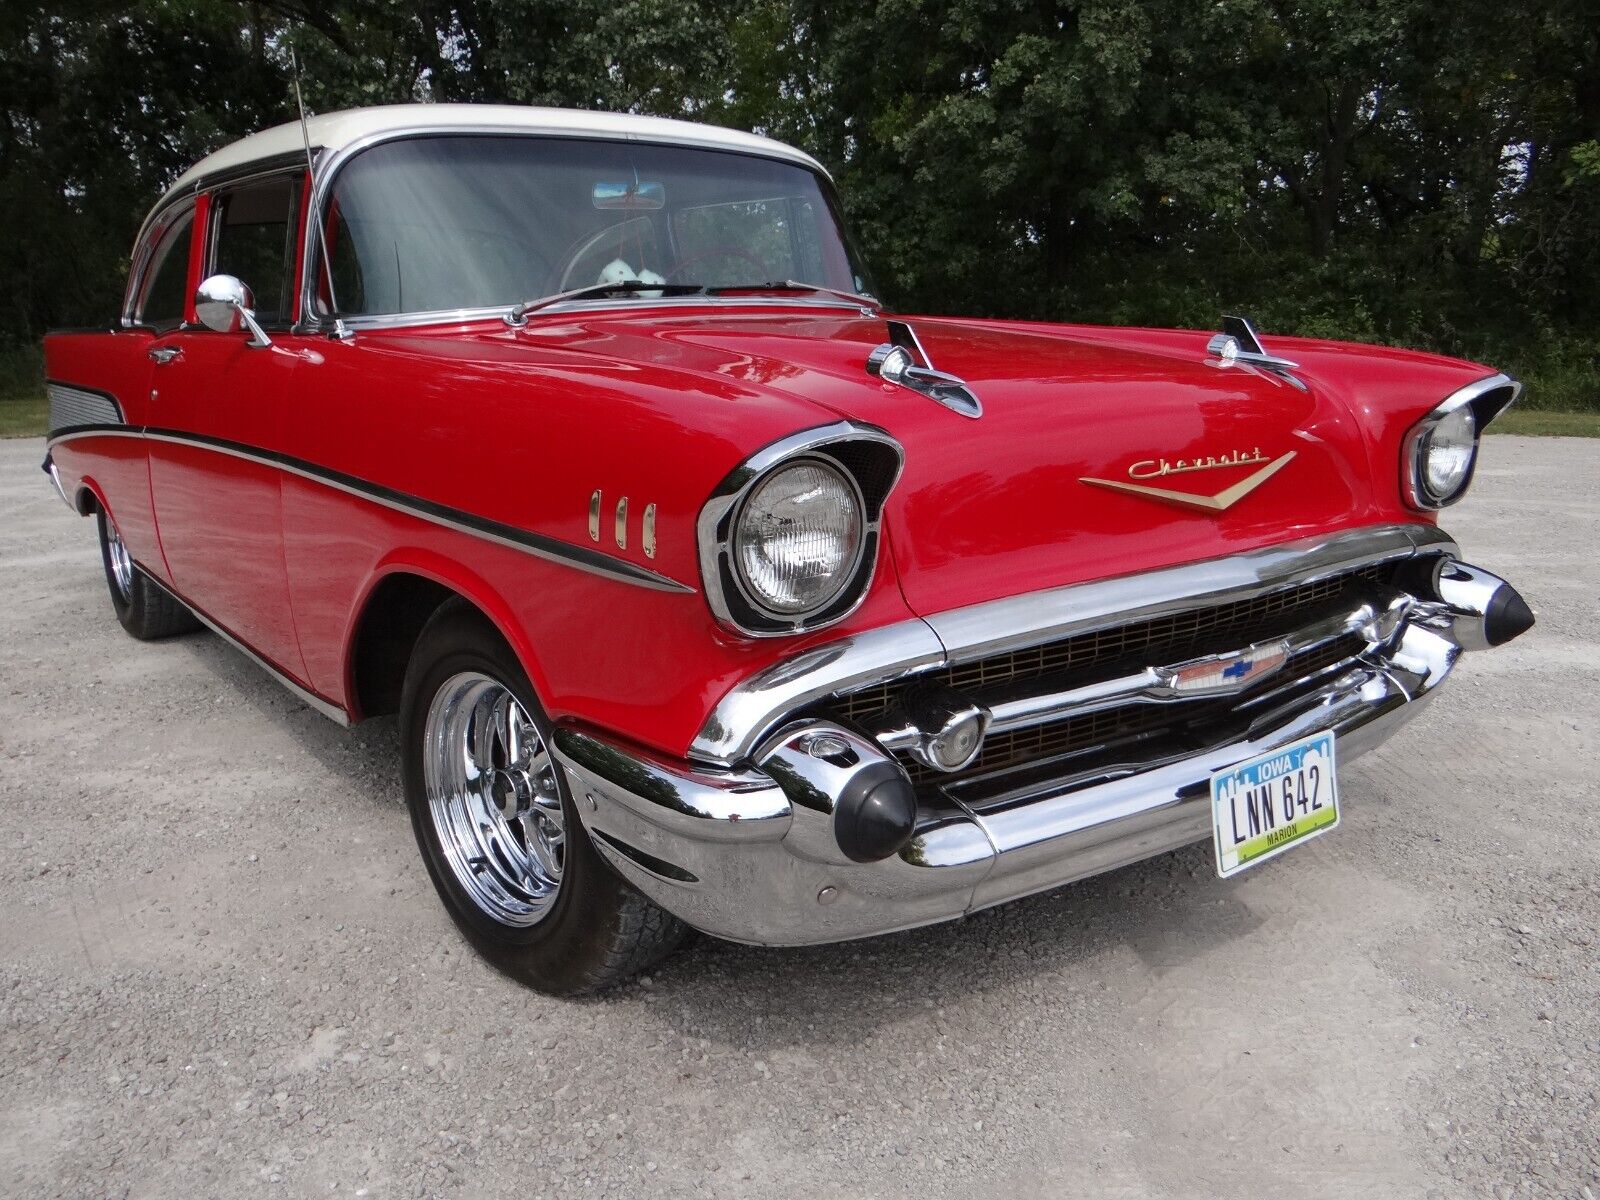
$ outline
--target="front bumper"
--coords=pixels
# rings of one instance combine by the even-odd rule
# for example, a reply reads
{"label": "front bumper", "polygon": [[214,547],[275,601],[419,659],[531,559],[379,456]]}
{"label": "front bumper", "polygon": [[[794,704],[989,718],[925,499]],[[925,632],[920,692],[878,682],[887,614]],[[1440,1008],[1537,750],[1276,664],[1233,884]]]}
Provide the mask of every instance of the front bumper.
{"label": "front bumper", "polygon": [[[1496,643],[1483,635],[1484,611],[1511,589],[1485,572],[1452,563],[1453,546],[1435,537],[1391,556],[1428,562],[1415,591],[1438,593],[1394,597],[1372,615],[1371,641],[1362,655],[1284,702],[1256,712],[1239,735],[1203,751],[1186,750],[1058,783],[980,811],[941,791],[923,799],[911,838],[897,854],[878,862],[855,862],[840,849],[834,813],[849,774],[840,764],[881,758],[884,749],[861,734],[814,718],[778,723],[740,766],[698,765],[625,748],[592,730],[559,729],[554,744],[582,820],[600,852],[639,890],[695,927],[729,940],[770,945],[815,944],[874,935],[948,919],[1103,872],[1211,837],[1209,782],[1213,773],[1315,732],[1334,731],[1342,765],[1379,744],[1427,705],[1464,650]],[[1441,567],[1455,575],[1453,590],[1437,586]],[[834,753],[823,758],[813,750],[821,732]],[[889,662],[885,678],[907,669]]]}

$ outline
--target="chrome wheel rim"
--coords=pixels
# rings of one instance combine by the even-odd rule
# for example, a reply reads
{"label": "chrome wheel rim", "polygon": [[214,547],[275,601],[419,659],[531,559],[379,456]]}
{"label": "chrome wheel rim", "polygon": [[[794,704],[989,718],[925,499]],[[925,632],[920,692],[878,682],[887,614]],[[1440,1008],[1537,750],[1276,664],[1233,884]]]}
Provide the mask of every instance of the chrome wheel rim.
{"label": "chrome wheel rim", "polygon": [[429,815],[446,863],[460,888],[481,912],[503,925],[530,927],[547,916],[559,893],[565,860],[565,825],[554,765],[543,737],[520,702],[504,684],[482,673],[464,672],[449,678],[434,695],[425,723],[423,757]]}
{"label": "chrome wheel rim", "polygon": [[129,554],[113,521],[107,516],[106,521],[106,532],[109,562],[111,567],[112,584],[119,600],[125,604],[131,601],[134,568]]}

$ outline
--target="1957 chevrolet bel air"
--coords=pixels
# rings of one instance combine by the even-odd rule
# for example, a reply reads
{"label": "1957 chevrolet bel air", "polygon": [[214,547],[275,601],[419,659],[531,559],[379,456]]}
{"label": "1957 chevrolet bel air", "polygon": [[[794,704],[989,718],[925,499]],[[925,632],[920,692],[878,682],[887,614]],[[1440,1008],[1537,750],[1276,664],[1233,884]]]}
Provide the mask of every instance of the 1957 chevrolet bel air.
{"label": "1957 chevrolet bel air", "polygon": [[1290,338],[1262,340],[1238,317],[1214,333],[886,316],[844,227],[828,175],[802,152],[755,136],[682,122],[537,109],[439,105],[341,112],[256,134],[207,157],[178,180],[145,221],[116,327],[46,340],[52,429],[45,468],[70,507],[97,520],[113,612],[140,639],[210,626],[319,711],[342,723],[397,713],[408,804],[426,866],[454,921],[484,954],[539,988],[573,992],[622,979],[673,947],[688,926],[751,944],[792,945],[855,938],[941,921],[1209,838],[1226,876],[1338,825],[1337,771],[1421,709],[1466,651],[1507,642],[1534,619],[1510,585],[1461,559],[1435,517],[1469,486],[1482,428],[1517,397],[1518,383],[1479,366],[1424,354]]}

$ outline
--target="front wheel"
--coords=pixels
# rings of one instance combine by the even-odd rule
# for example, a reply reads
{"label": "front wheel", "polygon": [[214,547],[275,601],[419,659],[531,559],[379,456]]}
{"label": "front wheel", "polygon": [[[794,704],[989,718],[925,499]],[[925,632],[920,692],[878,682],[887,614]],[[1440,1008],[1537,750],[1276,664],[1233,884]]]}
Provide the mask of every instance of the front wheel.
{"label": "front wheel", "polygon": [[686,932],[681,923],[628,885],[598,857],[578,819],[564,780],[549,750],[552,730],[516,658],[492,626],[467,604],[450,603],[432,617],[418,639],[404,683],[400,714],[405,792],[416,837],[432,881],[459,929],[490,962],[539,990],[563,995],[595,990],[626,979],[674,949]]}

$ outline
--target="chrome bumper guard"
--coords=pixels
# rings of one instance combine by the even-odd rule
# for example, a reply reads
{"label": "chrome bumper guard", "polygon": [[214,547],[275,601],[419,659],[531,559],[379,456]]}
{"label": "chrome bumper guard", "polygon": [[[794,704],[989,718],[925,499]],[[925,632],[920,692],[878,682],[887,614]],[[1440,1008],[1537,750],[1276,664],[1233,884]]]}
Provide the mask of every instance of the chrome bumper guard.
{"label": "chrome bumper guard", "polygon": [[[1072,777],[978,811],[945,791],[923,798],[914,832],[899,853],[877,862],[855,862],[840,850],[833,813],[857,771],[889,761],[890,730],[873,740],[816,718],[789,722],[766,735],[742,767],[701,766],[628,748],[589,731],[563,726],[554,742],[581,818],[599,851],[642,892],[695,927],[729,940],[768,945],[806,945],[875,935],[954,918],[1211,838],[1210,775],[1312,733],[1335,732],[1341,766],[1380,743],[1424,708],[1464,650],[1497,644],[1482,631],[1493,598],[1516,595],[1502,580],[1448,557],[1454,546],[1435,536],[1416,590],[1435,594],[1391,596],[1385,604],[1367,606],[1367,650],[1281,703],[1262,703],[1240,737],[1200,752]],[[1062,692],[1047,699],[1051,713],[1078,698]],[[1394,559],[1423,554],[1417,545]],[[888,663],[884,678],[905,672]]]}
{"label": "chrome bumper guard", "polygon": [[47,474],[54,489],[64,504],[77,513],[77,507],[67,494],[60,478],[59,469],[53,461],[53,456],[47,453],[42,465],[42,470]]}

